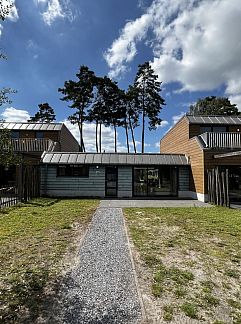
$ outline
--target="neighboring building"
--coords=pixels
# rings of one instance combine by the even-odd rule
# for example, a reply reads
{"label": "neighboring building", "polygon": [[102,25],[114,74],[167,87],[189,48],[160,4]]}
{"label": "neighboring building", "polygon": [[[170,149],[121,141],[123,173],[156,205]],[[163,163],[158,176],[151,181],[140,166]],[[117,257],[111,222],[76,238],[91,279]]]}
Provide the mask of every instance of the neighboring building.
{"label": "neighboring building", "polygon": [[207,171],[217,167],[229,169],[229,191],[231,199],[236,199],[241,201],[241,117],[227,116],[192,116],[186,115],[181,118],[167,133],[160,141],[160,152],[163,154],[177,153],[175,154],[185,154],[189,159],[191,170],[189,196],[203,201],[207,201],[208,189]]}
{"label": "neighboring building", "polygon": [[[62,152],[67,151],[79,152],[79,143],[68,129],[63,123],[29,123],[1,122],[0,127],[5,128],[11,131],[11,134],[13,149],[16,154],[20,156],[23,163],[35,165],[39,164],[41,156],[44,151],[51,151],[49,152],[60,151]],[[16,179],[16,174],[17,170],[15,166],[7,168],[0,166],[0,185],[7,184],[14,184]]]}
{"label": "neighboring building", "polygon": [[46,152],[42,155],[41,180],[41,194],[48,196],[85,197],[143,197],[185,197],[186,193],[189,189],[189,171],[190,167],[186,156],[182,154],[155,154],[109,153],[76,153]]}

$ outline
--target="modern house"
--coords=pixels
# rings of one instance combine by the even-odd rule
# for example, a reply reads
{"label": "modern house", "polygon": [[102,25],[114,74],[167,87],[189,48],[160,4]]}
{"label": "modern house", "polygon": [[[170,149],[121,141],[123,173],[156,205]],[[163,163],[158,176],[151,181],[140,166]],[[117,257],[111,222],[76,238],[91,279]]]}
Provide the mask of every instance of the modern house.
{"label": "modern house", "polygon": [[116,197],[120,198],[141,197],[185,197],[186,193],[189,189],[189,170],[190,168],[188,160],[184,154],[149,154],[115,153],[102,153],[46,152],[42,155],[41,180],[41,194],[48,196],[87,197]]}
{"label": "modern house", "polygon": [[228,174],[229,198],[241,201],[241,117],[227,116],[192,116],[186,115],[181,118],[166,134],[160,141],[160,152],[163,154],[185,154],[188,158],[191,169],[190,176],[189,193],[186,193],[191,197],[204,201],[208,200],[209,187],[208,178],[208,171],[215,170],[228,170]]}
{"label": "modern house", "polygon": [[[54,152],[55,151],[62,151],[60,152],[68,151],[79,152],[79,143],[68,129],[63,123],[30,123],[0,122],[0,130],[4,128],[10,130],[11,134],[11,140],[14,152],[19,156],[24,164],[38,165],[40,161],[41,156],[44,151]],[[16,173],[18,169],[14,165],[7,168],[0,165],[0,185],[14,184],[16,179]]]}

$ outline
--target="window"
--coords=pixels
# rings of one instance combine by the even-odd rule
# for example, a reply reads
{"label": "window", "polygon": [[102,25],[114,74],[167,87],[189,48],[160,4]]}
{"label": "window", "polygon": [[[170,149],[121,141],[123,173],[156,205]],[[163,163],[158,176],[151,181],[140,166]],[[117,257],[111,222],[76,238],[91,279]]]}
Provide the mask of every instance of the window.
{"label": "window", "polygon": [[147,196],[151,197],[160,196],[177,196],[177,168],[173,167],[165,166],[159,166],[155,167],[133,167],[133,196]]}
{"label": "window", "polygon": [[200,126],[200,134],[202,134],[206,132],[216,132],[218,133],[223,132],[227,132],[228,130],[226,126]]}
{"label": "window", "polygon": [[60,177],[89,177],[89,167],[85,165],[58,165],[57,168],[57,176]]}
{"label": "window", "polygon": [[44,133],[41,131],[36,131],[35,138],[40,139],[44,138]]}
{"label": "window", "polygon": [[14,139],[19,139],[20,135],[19,131],[11,131],[11,138]]}

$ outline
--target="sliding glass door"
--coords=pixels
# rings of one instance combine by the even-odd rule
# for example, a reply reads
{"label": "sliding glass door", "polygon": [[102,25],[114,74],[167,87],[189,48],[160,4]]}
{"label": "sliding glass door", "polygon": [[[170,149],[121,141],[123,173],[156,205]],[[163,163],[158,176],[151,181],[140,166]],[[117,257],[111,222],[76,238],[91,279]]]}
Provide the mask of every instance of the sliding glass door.
{"label": "sliding glass door", "polygon": [[177,196],[177,168],[169,166],[159,166],[157,167],[134,167],[133,174],[133,195],[136,196],[158,197],[163,196]]}

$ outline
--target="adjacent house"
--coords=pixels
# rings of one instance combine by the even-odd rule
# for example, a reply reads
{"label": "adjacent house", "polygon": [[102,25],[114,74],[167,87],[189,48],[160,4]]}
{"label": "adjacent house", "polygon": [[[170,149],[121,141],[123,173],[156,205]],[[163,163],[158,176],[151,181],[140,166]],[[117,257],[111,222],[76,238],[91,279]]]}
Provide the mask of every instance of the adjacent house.
{"label": "adjacent house", "polygon": [[[58,151],[62,152],[70,150],[74,152],[79,152],[79,144],[78,142],[66,126],[62,123],[30,123],[1,122],[0,127],[10,130],[11,134],[11,139],[14,152],[21,157],[23,164],[39,165],[41,156],[44,151],[55,152],[53,151]],[[18,170],[18,167],[13,166],[5,167],[0,165],[0,185],[15,184]]]}
{"label": "adjacent house", "polygon": [[157,154],[111,153],[102,153],[46,152],[42,155],[41,180],[41,194],[49,196],[84,197],[112,197],[125,198],[136,197],[149,198],[154,197],[158,198],[165,197],[185,197],[186,193],[189,189],[189,173],[190,168],[188,160],[184,154]]}
{"label": "adjacent house", "polygon": [[227,116],[190,116],[186,115],[181,118],[167,133],[160,141],[160,152],[163,154],[185,154],[188,158],[191,170],[189,188],[189,193],[185,193],[193,198],[203,201],[207,201],[209,192],[208,181],[208,171],[216,169],[220,170],[224,169],[228,170],[229,184],[229,195],[232,200],[241,200],[241,117]]}

